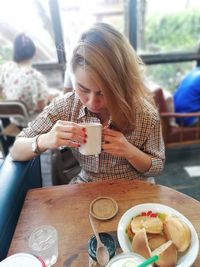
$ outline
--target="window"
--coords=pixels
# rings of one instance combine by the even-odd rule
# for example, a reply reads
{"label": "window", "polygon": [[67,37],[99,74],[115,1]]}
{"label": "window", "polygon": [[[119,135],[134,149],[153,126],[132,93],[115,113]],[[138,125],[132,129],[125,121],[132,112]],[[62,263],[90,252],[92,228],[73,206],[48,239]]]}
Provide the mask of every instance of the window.
{"label": "window", "polygon": [[89,1],[79,0],[69,1],[63,0],[59,0],[60,11],[65,44],[65,48],[68,54],[69,51],[74,44],[78,37],[81,32],[86,28],[95,22],[106,22],[111,24],[115,26],[119,31],[123,32],[125,31],[124,14],[124,0],[87,0]]}
{"label": "window", "polygon": [[5,1],[1,1],[0,8],[0,63],[4,62],[3,61],[12,59],[12,49],[13,41],[16,35],[22,32],[26,33],[32,38],[35,43],[37,47],[37,52],[34,61],[35,63],[48,62],[57,62],[57,57],[56,50],[54,42],[54,35],[52,30],[50,17],[49,12],[48,1],[44,0],[21,0],[19,1],[7,0]]}
{"label": "window", "polygon": [[160,85],[162,88],[167,90],[173,93],[176,89],[180,82],[183,78],[191,69],[195,67],[196,63],[195,61],[190,61],[192,62],[176,63],[160,64],[152,65],[148,65],[146,68],[146,72],[147,76],[150,81]]}
{"label": "window", "polygon": [[138,3],[138,52],[141,53],[159,53],[191,51],[196,51],[198,47],[197,47],[200,41],[200,1],[198,0],[152,0],[139,0]]}
{"label": "window", "polygon": [[[151,54],[158,58],[160,54],[164,55],[166,53],[197,53],[200,40],[200,1],[198,0],[141,0],[131,0],[137,4],[137,51],[140,55]],[[182,78],[188,72],[197,64],[193,61],[188,62],[147,65],[147,75],[150,80],[161,85],[164,88],[172,92],[174,91]]]}

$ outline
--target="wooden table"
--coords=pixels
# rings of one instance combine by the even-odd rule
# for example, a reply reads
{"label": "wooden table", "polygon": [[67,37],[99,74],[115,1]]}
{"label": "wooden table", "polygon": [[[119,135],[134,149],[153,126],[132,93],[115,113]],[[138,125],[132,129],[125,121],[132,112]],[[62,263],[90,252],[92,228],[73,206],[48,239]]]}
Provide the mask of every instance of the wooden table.
{"label": "wooden table", "polygon": [[[176,209],[188,218],[192,223],[200,236],[200,202],[174,190],[166,187],[152,184],[137,180],[119,180],[115,181],[92,183],[77,185],[67,185],[50,187],[30,190],[27,195],[16,229],[9,251],[9,255],[19,252],[29,252],[27,244],[27,239],[31,232],[38,226],[45,224],[51,224],[58,230],[59,238],[59,255],[57,263],[53,266],[60,267],[88,267],[87,242],[93,233],[89,222],[88,215],[89,205],[92,200],[99,196],[108,196],[114,198],[117,202],[119,206],[119,210],[117,214],[113,219],[106,221],[100,221],[96,220],[98,231],[107,232],[111,232],[116,231],[119,219],[126,210],[135,205],[143,203],[162,203]],[[200,267],[200,254],[193,266]]]}

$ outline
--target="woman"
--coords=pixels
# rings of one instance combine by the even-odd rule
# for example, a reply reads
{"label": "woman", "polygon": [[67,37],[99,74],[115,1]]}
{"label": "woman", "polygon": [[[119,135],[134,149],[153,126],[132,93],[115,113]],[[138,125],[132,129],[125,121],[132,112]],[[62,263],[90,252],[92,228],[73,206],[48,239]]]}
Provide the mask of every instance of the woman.
{"label": "woman", "polygon": [[[7,62],[0,67],[0,86],[2,89],[2,95],[4,99],[11,100],[21,100],[26,104],[30,114],[31,119],[35,118],[42,110],[46,104],[46,99],[48,95],[48,90],[47,83],[43,75],[31,66],[33,58],[36,52],[36,48],[34,42],[26,35],[23,32],[16,37],[14,42],[13,61]],[[13,119],[13,121],[17,126],[22,127],[27,125],[23,120],[24,119]]]}
{"label": "woman", "polygon": [[[67,94],[44,109],[43,113],[25,129],[20,133],[11,151],[13,159],[18,160],[27,160],[47,150],[62,146],[71,147],[74,154],[83,168],[76,181],[93,181],[107,179],[130,178],[135,178],[144,179],[150,176],[156,176],[163,168],[164,156],[164,146],[162,137],[160,119],[157,111],[153,105],[152,99],[147,89],[144,84],[140,68],[142,63],[129,43],[127,39],[111,26],[103,23],[97,23],[89,30],[83,33],[73,53],[71,60],[71,70],[74,77],[74,92]],[[78,147],[82,144],[88,141],[83,127],[78,124],[83,122],[101,122],[103,126],[103,138],[102,153],[98,156],[84,156],[79,153]]]}

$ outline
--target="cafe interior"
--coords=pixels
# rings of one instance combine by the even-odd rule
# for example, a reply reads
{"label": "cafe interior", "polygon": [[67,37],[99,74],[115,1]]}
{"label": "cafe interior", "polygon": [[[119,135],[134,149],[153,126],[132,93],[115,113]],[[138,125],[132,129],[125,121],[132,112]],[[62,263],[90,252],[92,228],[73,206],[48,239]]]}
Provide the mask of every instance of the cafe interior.
{"label": "cafe interior", "polygon": [[[7,0],[0,2],[0,68],[6,62],[12,60],[12,46],[16,35],[23,32],[28,34],[35,42],[37,50],[31,66],[45,76],[50,93],[56,97],[72,90],[65,85],[65,78],[71,50],[81,31],[96,22],[104,22],[110,24],[126,36],[144,63],[146,79],[160,117],[166,157],[163,171],[153,179],[153,183],[135,179],[106,180],[83,184],[71,184],[70,180],[80,172],[81,167],[69,148],[65,149],[65,154],[60,154],[59,149],[48,150],[28,161],[16,161],[11,158],[10,150],[19,131],[12,127],[12,118],[23,118],[27,126],[31,119],[26,103],[17,99],[7,100],[1,96],[0,103],[0,267],[18,266],[16,258],[11,265],[5,265],[13,255],[34,254],[42,260],[26,266],[86,267],[99,266],[128,266],[115,264],[120,256],[128,261],[136,253],[142,255],[142,261],[130,266],[196,267],[200,266],[199,240],[200,236],[200,123],[195,126],[187,126],[179,125],[176,120],[182,114],[175,111],[173,95],[186,74],[196,67],[200,67],[200,0],[90,0],[86,1],[80,0]],[[166,243],[170,241],[175,247],[175,252],[164,259],[162,251],[152,249],[147,228],[140,221],[140,233],[147,235],[149,253],[145,255],[141,249],[145,244],[135,245],[139,229],[134,233],[132,220],[134,216],[143,216],[143,219],[164,217],[161,221],[165,230],[161,230],[161,236],[167,236]],[[48,264],[41,254],[34,253],[30,248],[29,238],[34,229],[42,225],[52,225],[57,231],[57,255],[53,261]],[[181,239],[184,234],[179,236],[177,242],[173,235],[169,237],[172,228],[169,216],[175,216],[186,224],[188,241]],[[100,234],[100,238],[109,255],[109,259],[102,262],[98,253],[98,237],[94,239],[95,232]],[[177,258],[166,266],[167,258]],[[129,223],[131,227],[131,243],[128,235]],[[200,110],[194,114],[200,122]],[[184,249],[179,247],[179,242],[186,244]],[[191,117],[190,113],[184,113],[185,117]],[[150,258],[149,264],[144,262]],[[112,241],[106,240],[110,236]],[[67,162],[66,167],[63,162]]]}

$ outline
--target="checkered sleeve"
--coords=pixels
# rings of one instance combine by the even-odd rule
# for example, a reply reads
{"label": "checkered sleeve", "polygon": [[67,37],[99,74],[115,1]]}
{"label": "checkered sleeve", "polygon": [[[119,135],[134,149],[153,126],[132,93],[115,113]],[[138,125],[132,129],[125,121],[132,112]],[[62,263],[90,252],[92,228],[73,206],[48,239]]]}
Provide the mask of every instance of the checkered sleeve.
{"label": "checkered sleeve", "polygon": [[149,134],[144,146],[144,151],[150,155],[151,155],[152,164],[151,165],[150,169],[145,173],[143,173],[143,175],[148,176],[155,176],[157,175],[163,170],[165,158],[165,148],[163,139],[162,135],[162,131],[161,127],[160,120],[159,118],[155,118],[157,119],[153,120],[151,129],[149,132]]}

